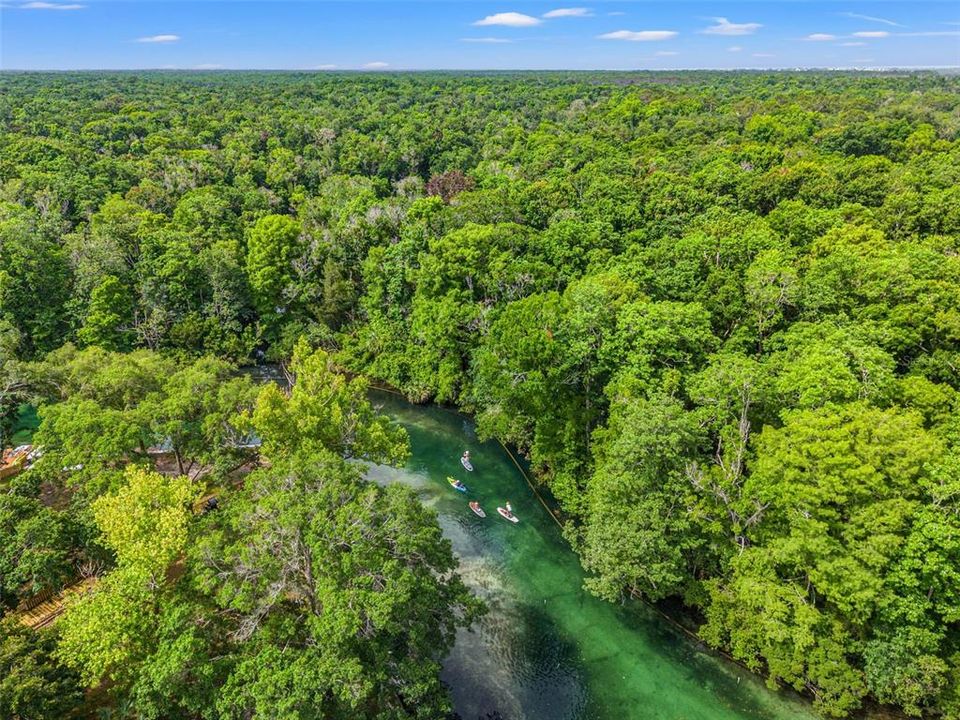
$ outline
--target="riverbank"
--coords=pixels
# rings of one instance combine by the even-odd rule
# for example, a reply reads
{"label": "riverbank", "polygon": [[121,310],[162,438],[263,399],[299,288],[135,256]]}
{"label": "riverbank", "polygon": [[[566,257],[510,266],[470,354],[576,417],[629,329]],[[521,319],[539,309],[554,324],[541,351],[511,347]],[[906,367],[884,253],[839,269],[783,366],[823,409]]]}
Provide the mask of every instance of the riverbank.
{"label": "riverbank", "polygon": [[[751,670],[743,663],[724,650],[709,646],[697,633],[698,624],[689,613],[689,609],[679,605],[667,603],[652,603],[634,590],[629,590],[629,598],[642,604],[657,614],[675,630],[687,636],[689,640],[697,644],[706,652],[712,653],[758,678],[765,680],[764,676]],[[520,453],[516,448],[512,448],[498,439],[494,440],[509,458],[533,494],[562,533],[564,528],[562,509],[546,488],[531,477],[532,472],[525,458],[519,457]],[[392,396],[417,407],[438,407],[445,411],[457,413],[469,417],[456,407],[433,404],[425,405],[416,403],[410,400],[398,389],[377,380],[371,382],[371,387],[374,391]],[[878,711],[862,715],[873,720],[899,720],[905,716]]]}
{"label": "riverbank", "polygon": [[[507,448],[497,443],[481,443],[482,448],[491,447],[490,463],[485,469],[479,465],[476,478],[484,480],[485,486],[490,479],[484,475],[492,468],[498,468],[498,480],[506,481],[511,478],[516,482],[502,486],[503,497],[497,498],[500,502],[517,492],[521,482],[530,490],[531,500],[536,500],[525,514],[523,525],[515,534],[523,538],[529,526],[527,521],[533,518],[536,522],[538,539],[529,540],[530,547],[522,551],[532,558],[531,562],[521,561],[518,568],[505,573],[481,572],[473,576],[476,581],[473,586],[480,592],[506,593],[507,601],[501,602],[499,608],[515,606],[515,598],[511,599],[511,582],[519,582],[521,590],[528,579],[530,563],[546,564],[548,553],[560,559],[559,567],[546,573],[541,584],[534,588],[534,597],[542,600],[543,604],[556,603],[558,609],[544,608],[548,647],[562,647],[566,642],[571,644],[572,659],[558,660],[558,667],[566,667],[565,683],[576,689],[570,699],[572,709],[581,708],[585,714],[570,715],[571,718],[609,716],[589,714],[596,701],[592,690],[593,682],[580,678],[602,677],[601,686],[605,683],[617,685],[616,689],[607,688],[602,692],[625,695],[627,699],[615,708],[621,710],[634,707],[630,704],[646,697],[651,703],[656,701],[656,692],[648,692],[642,678],[635,677],[636,666],[643,668],[650,663],[659,664],[664,646],[662,638],[668,638],[667,644],[677,643],[678,639],[662,632],[662,628],[650,628],[644,626],[668,620],[673,626],[674,631],[686,633],[689,637],[685,642],[681,665],[706,663],[705,675],[712,678],[708,685],[721,688],[725,697],[732,691],[724,682],[717,681],[713,676],[735,677],[738,688],[743,683],[752,690],[742,699],[731,700],[726,706],[737,714],[728,716],[733,718],[750,717],[781,717],[766,714],[767,692],[752,674],[738,669],[711,667],[708,659],[715,654],[705,649],[695,636],[657,608],[660,617],[646,616],[632,603],[622,606],[611,605],[586,594],[582,591],[583,575],[578,560],[560,533],[561,520],[550,506],[556,504],[529,476],[523,462]],[[471,419],[451,409],[434,406],[413,406],[394,393],[390,402],[384,402],[382,397],[377,401],[396,417],[407,417],[406,425],[417,428],[423,424],[422,419],[438,414],[447,423],[452,417],[454,425],[447,427],[441,422],[434,431],[434,440],[426,439],[427,444],[436,441],[443,445],[452,444],[449,449],[444,449],[440,464],[431,461],[426,467],[429,479],[439,485],[439,505],[446,504],[449,489],[445,482],[445,474],[451,474],[451,470],[443,466],[451,457],[457,458],[462,450],[460,442],[477,443]],[[629,646],[612,654],[619,660],[609,662],[614,669],[594,670],[594,652],[576,654],[581,636],[586,637],[588,645],[604,648]],[[592,624],[602,629],[595,637],[590,637],[591,630],[580,629],[558,645],[556,637],[566,637],[572,622],[579,627],[584,612],[583,608],[590,608],[589,613],[603,620]],[[451,687],[463,689],[465,672],[477,672],[482,676],[493,671],[486,665],[471,670],[468,664],[463,672],[454,672],[449,680]],[[471,554],[485,562],[485,556],[474,547],[461,552],[458,548],[458,553],[469,567]],[[640,641],[638,647],[629,647],[637,641],[619,637],[629,632],[637,632],[648,637],[648,641]],[[671,687],[679,681],[672,670],[666,674],[666,681]],[[501,650],[498,644],[489,666],[497,666]],[[469,653],[473,659],[490,651],[475,647]],[[535,627],[540,625],[539,612],[529,614]],[[512,697],[523,696],[526,686],[521,684],[520,689],[513,691]],[[797,717],[806,717],[810,707],[802,706]],[[436,499],[429,492],[422,498],[430,505]],[[528,647],[522,647],[512,652],[523,655],[530,651]],[[463,531],[461,518],[454,516],[456,528]],[[517,707],[523,707],[531,702],[522,698],[516,702]],[[475,476],[463,476],[464,481],[472,484]],[[687,697],[679,703],[701,703]],[[526,591],[517,594],[522,599],[528,597],[530,593]],[[761,701],[751,696],[753,692],[760,692]],[[688,689],[691,698],[697,698],[696,691]],[[520,612],[520,622],[525,622],[526,613]],[[518,622],[512,610],[510,623]],[[519,717],[517,708],[510,717]],[[459,466],[455,465],[452,472],[460,472]],[[758,714],[753,710],[759,707],[764,711]],[[534,637],[540,638],[541,632],[533,632]],[[462,512],[464,508],[457,505],[456,512]],[[505,542],[513,537],[508,535],[503,538]],[[619,671],[622,681],[615,679]],[[481,686],[479,690],[486,692],[488,688]],[[448,524],[444,522],[444,530],[448,531]],[[515,499],[513,504],[519,508],[519,504]],[[681,716],[663,715],[664,718]]]}
{"label": "riverbank", "polygon": [[[517,462],[498,443],[478,441],[470,418],[447,408],[411,405],[397,396],[374,391],[375,403],[409,431],[412,457],[404,469],[373,467],[369,476],[377,482],[402,482],[413,488],[424,503],[437,511],[441,526],[461,561],[463,578],[491,607],[490,613],[472,633],[462,633],[444,668],[444,678],[451,687],[458,713],[466,720],[497,711],[508,718],[590,720],[625,719],[678,720],[682,718],[808,720],[815,717],[808,703],[792,693],[770,692],[757,676],[721,658],[676,629],[652,609],[635,601],[615,606],[583,591],[583,570],[556,522]],[[509,500],[521,522],[514,526],[495,516],[495,507]],[[463,481],[470,489],[466,496],[451,491],[445,479],[449,474]],[[469,448],[476,470],[465,473],[456,458]],[[485,519],[476,518],[466,505],[475,499],[488,511]]]}

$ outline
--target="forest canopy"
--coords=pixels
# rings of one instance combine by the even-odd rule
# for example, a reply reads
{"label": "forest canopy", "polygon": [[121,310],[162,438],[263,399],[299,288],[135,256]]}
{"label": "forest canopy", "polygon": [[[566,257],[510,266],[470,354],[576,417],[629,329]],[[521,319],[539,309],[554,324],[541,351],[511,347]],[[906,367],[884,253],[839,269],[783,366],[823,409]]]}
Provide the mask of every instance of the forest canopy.
{"label": "forest canopy", "polygon": [[[70,609],[51,637],[11,631],[0,647],[0,663],[37,663],[67,703],[81,686],[106,681],[136,717],[436,717],[450,707],[436,672],[455,631],[481,610],[454,574],[455,561],[432,516],[405,490],[367,485],[353,460],[401,462],[406,441],[365,404],[363,375],[391,385],[414,401],[453,404],[475,415],[480,434],[518,446],[557,501],[594,593],[615,602],[631,595],[686,608],[704,639],[779,685],[805,691],[826,716],[843,717],[874,701],[916,716],[960,716],[960,81],[935,73],[688,73],[388,74],[196,73],[5,74],[0,77],[0,436],[4,447],[23,403],[40,403],[42,460],[0,492],[0,598],[9,611],[26,595],[66,585],[82,568],[96,568],[97,590]],[[223,510],[195,520],[185,511],[205,482],[223,483],[247,461],[253,432],[272,463],[251,471]],[[266,360],[286,362],[303,385],[258,390],[236,367]],[[353,515],[383,532],[356,549],[364,572],[355,576],[329,540],[347,533]],[[331,573],[319,586],[296,576],[306,553]],[[369,592],[368,582],[417,588],[405,597]],[[158,471],[149,447],[162,439],[174,461]],[[304,547],[276,546],[277,536],[307,532]],[[56,707],[56,699],[23,693],[36,708]],[[289,597],[307,622],[292,625]]]}

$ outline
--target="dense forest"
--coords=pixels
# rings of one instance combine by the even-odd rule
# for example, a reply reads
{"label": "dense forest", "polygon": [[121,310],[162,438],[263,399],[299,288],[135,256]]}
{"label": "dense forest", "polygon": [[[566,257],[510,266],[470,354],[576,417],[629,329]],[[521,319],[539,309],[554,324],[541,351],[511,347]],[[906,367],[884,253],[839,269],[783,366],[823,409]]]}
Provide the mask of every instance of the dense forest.
{"label": "dense forest", "polygon": [[[0,75],[0,445],[26,404],[40,406],[34,467],[0,486],[0,599],[7,614],[0,639],[0,715],[21,718],[61,717],[85,701],[134,718],[438,718],[451,709],[437,669],[456,632],[484,611],[455,574],[456,561],[432,514],[407,490],[364,482],[361,462],[402,462],[407,439],[367,404],[365,376],[388,384],[415,401],[455,405],[475,416],[480,434],[517,446],[556,501],[594,593],[615,603],[633,595],[687,609],[703,639],[779,685],[805,691],[823,715],[843,718],[874,702],[914,715],[960,718],[960,79],[935,73],[387,74],[205,73]],[[49,630],[29,631],[13,615],[24,599],[77,582],[96,582]],[[296,382],[292,391],[255,385],[238,367],[279,362]],[[215,488],[223,507],[194,517],[190,506]]]}

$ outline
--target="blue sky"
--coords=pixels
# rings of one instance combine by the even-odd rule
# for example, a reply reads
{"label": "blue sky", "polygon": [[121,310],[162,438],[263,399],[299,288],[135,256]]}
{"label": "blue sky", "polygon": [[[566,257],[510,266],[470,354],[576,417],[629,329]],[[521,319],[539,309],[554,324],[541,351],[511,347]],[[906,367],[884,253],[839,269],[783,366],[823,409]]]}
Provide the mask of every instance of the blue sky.
{"label": "blue sky", "polygon": [[154,68],[203,69],[221,68],[382,70],[421,69],[624,69],[960,66],[960,2],[683,2],[515,2],[511,0],[326,2],[317,0],[186,1],[0,0],[0,69],[131,69]]}

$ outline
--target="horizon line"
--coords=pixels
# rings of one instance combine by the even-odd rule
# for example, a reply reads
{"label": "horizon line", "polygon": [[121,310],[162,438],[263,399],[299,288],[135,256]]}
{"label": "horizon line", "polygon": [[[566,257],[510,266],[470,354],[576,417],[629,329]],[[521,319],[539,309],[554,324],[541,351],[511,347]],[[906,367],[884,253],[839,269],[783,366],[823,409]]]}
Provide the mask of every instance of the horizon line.
{"label": "horizon line", "polygon": [[909,70],[917,71],[932,70],[960,70],[960,64],[954,65],[909,65],[843,66],[741,67],[727,68],[715,67],[611,68],[502,68],[381,68],[377,69],[353,68],[333,68],[327,69],[307,68],[259,67],[218,68],[186,67],[149,67],[143,68],[123,67],[83,68],[0,68],[0,74],[5,73],[131,72],[200,73],[260,72],[278,72],[324,74],[361,74],[365,75],[442,72],[446,73],[469,72],[500,73],[519,72],[560,72],[589,73],[606,72],[617,73],[640,72],[732,72],[755,71],[790,72],[823,71],[876,71]]}

